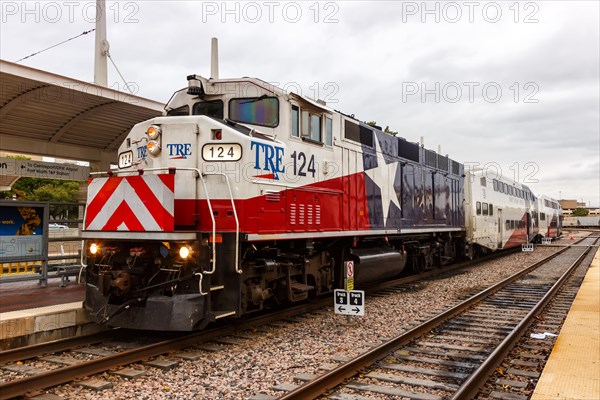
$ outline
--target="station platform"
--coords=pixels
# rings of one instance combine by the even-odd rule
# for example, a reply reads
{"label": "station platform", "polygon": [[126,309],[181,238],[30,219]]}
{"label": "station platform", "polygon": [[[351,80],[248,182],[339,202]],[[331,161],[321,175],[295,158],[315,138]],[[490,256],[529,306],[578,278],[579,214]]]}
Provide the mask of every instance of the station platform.
{"label": "station platform", "polygon": [[61,278],[51,278],[46,287],[38,285],[37,281],[7,282],[0,283],[0,349],[5,350],[10,348],[38,343],[78,334],[93,332],[96,325],[89,322],[82,307],[84,296],[84,287],[71,281],[65,288],[60,286]]}
{"label": "station platform", "polygon": [[557,339],[552,352],[530,400],[600,400],[600,249],[596,254],[592,263],[579,290]]}
{"label": "station platform", "polygon": [[16,282],[6,282],[0,283],[0,314],[13,311],[17,311],[79,301],[83,301],[84,297],[84,286],[75,283],[73,277],[64,288],[60,286],[61,278],[49,278],[47,286],[43,287],[35,280]]}

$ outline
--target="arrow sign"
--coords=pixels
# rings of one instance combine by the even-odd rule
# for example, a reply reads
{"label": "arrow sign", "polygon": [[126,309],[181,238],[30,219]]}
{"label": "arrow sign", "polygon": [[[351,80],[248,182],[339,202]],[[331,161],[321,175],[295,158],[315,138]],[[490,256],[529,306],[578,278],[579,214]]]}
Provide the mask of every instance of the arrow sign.
{"label": "arrow sign", "polygon": [[364,309],[365,305],[364,298],[364,291],[358,290],[352,290],[348,291],[340,289],[336,289],[334,293],[334,310],[335,314],[364,316]]}
{"label": "arrow sign", "polygon": [[32,160],[25,160],[6,157],[0,157],[0,178],[11,176],[16,177],[25,177],[44,178],[77,181],[86,181],[90,171],[90,167],[71,164],[65,164]]}

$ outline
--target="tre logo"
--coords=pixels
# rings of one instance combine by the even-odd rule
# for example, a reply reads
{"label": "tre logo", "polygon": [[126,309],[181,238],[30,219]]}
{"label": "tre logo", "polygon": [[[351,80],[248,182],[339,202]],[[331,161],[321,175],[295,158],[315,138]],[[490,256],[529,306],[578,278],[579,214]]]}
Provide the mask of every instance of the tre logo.
{"label": "tre logo", "polygon": [[185,159],[192,154],[191,147],[191,143],[170,143],[166,145],[169,153],[169,156],[173,159]]}
{"label": "tre logo", "polygon": [[[270,171],[272,174],[271,178],[277,180],[279,179],[278,173],[285,173],[285,168],[283,162],[284,148],[275,146],[268,144],[251,141],[251,150],[254,150],[255,158],[255,162],[254,169],[261,169],[265,171]],[[260,176],[265,178],[268,176]]]}
{"label": "tre logo", "polygon": [[145,146],[139,146],[141,147],[137,147],[137,153],[138,159],[141,159],[146,158],[147,154],[147,147]]}

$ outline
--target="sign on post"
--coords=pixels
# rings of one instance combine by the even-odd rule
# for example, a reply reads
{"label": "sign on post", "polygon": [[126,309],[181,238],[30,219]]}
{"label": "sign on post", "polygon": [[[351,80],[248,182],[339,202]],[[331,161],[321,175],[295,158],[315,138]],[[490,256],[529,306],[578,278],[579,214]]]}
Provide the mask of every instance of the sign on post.
{"label": "sign on post", "polygon": [[336,289],[334,292],[334,310],[335,314],[349,315],[354,316],[364,316],[365,298],[363,290],[348,290]]}
{"label": "sign on post", "polygon": [[352,261],[346,261],[345,264],[345,285],[344,285],[346,290],[353,290],[354,288],[354,262]]}

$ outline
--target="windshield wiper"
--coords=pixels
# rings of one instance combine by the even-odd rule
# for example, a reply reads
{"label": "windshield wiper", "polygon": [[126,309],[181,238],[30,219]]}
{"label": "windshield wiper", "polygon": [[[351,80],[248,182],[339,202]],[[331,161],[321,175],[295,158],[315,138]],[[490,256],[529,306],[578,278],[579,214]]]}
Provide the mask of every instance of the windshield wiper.
{"label": "windshield wiper", "polygon": [[268,97],[266,94],[264,94],[259,97],[251,99],[245,101],[241,101],[240,104],[244,104],[251,103],[259,101]]}

